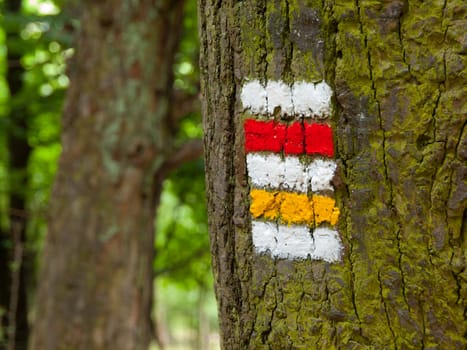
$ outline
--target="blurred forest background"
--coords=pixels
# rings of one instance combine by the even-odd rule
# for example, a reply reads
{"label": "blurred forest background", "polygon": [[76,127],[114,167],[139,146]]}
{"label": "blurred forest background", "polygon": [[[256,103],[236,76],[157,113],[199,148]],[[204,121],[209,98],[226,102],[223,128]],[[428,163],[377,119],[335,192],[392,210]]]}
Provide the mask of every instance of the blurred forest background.
{"label": "blurred forest background", "polygon": [[[30,325],[35,318],[34,298],[43,242],[47,231],[48,202],[60,151],[60,124],[62,105],[69,81],[66,71],[67,60],[73,55],[73,34],[80,24],[78,20],[79,2],[76,9],[63,7],[64,0],[0,0],[0,319],[0,349],[26,349]],[[196,161],[185,164],[175,171],[165,180],[161,203],[157,213],[154,270],[155,308],[153,312],[157,336],[152,349],[218,349],[217,314],[212,285],[205,205],[203,163],[201,157]],[[183,33],[174,67],[175,89],[195,98],[199,94],[197,17],[195,0],[186,0]],[[197,100],[193,98],[180,125],[176,142],[180,144],[202,136],[201,117]]]}

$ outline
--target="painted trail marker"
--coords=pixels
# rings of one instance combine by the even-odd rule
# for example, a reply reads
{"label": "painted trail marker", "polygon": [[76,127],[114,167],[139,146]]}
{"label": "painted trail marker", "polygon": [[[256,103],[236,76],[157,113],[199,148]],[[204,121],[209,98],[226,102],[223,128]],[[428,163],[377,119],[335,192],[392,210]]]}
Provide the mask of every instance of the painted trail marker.
{"label": "painted trail marker", "polygon": [[273,114],[276,108],[280,107],[281,111],[281,115],[293,115],[297,117],[314,117],[318,119],[324,119],[330,116],[332,91],[328,84],[323,81],[317,84],[305,82],[295,82],[292,87],[280,81],[269,81],[264,87],[257,79],[244,83],[241,94],[241,98],[244,108],[249,110],[252,114]]}
{"label": "painted trail marker", "polygon": [[[332,183],[335,171],[333,132],[326,120],[330,116],[332,89],[324,82],[317,83],[297,82],[290,86],[281,81],[270,81],[264,86],[257,79],[244,84],[241,94],[242,105],[250,114],[244,122],[246,161],[251,185],[250,196],[250,213],[252,217],[252,237],[256,252],[268,254],[274,257],[288,259],[305,259],[324,260],[328,262],[336,262],[340,260],[343,248],[339,235],[335,228],[340,213],[332,196],[334,190]],[[293,122],[288,122],[272,120],[275,115],[294,117]],[[260,118],[252,118],[257,114]]]}

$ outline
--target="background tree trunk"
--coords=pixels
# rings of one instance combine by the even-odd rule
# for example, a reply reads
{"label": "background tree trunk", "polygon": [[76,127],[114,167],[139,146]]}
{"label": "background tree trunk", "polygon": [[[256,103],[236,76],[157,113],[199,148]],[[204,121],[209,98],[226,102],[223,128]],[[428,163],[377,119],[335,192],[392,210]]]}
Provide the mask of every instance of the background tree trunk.
{"label": "background tree trunk", "polygon": [[183,1],[155,1],[149,0],[129,1],[112,0],[103,2],[87,1],[82,4],[82,13],[75,57],[70,64],[71,80],[63,118],[62,154],[51,200],[49,231],[47,238],[37,300],[38,304],[30,349],[146,349],[151,336],[150,317],[151,312],[154,217],[163,177],[158,175],[171,150],[170,109],[172,85],[172,65],[181,27]]}
{"label": "background tree trunk", "polygon": [[[435,349],[458,349],[465,348],[467,275],[466,264],[466,183],[467,133],[465,129],[467,108],[465,27],[466,8],[462,1],[315,1],[295,0],[223,2],[201,0],[199,4],[201,40],[201,65],[210,235],[223,345],[223,349]],[[243,124],[245,115],[240,99],[242,85],[251,78],[264,83],[271,80],[319,82],[325,80],[333,89],[333,113],[329,119],[333,129],[338,167],[333,183],[340,213],[338,231],[344,245],[344,253],[340,262],[276,259],[254,252],[249,211],[249,185],[245,159]]]}

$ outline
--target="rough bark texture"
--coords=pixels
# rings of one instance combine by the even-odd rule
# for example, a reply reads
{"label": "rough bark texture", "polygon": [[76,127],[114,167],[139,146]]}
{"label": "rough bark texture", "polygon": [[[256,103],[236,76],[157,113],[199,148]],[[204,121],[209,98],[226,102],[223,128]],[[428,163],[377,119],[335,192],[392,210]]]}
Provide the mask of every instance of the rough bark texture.
{"label": "rough bark texture", "polygon": [[84,2],[75,58],[70,64],[72,82],[68,93],[63,122],[63,149],[51,201],[50,222],[38,295],[38,307],[31,342],[31,349],[43,350],[52,349],[147,349],[151,333],[149,316],[151,311],[154,216],[162,178],[157,174],[171,149],[169,122],[170,93],[172,85],[172,62],[177,44],[184,1],[162,1],[145,0],[131,1],[109,0],[105,1],[88,1]]}
{"label": "rough bark texture", "polygon": [[[224,349],[460,349],[466,346],[467,271],[466,266],[466,185],[467,133],[465,129],[467,108],[465,31],[467,10],[464,1],[322,1],[288,0],[225,1],[201,0],[200,4],[201,62],[209,220],[214,271]],[[281,79],[289,83],[300,80],[329,82],[334,91],[334,112],[332,118],[339,168],[334,184],[341,213],[338,229],[346,247],[342,263],[278,260],[253,252],[249,211],[249,187],[243,148],[243,112],[239,97],[241,86],[247,77],[264,81]]]}

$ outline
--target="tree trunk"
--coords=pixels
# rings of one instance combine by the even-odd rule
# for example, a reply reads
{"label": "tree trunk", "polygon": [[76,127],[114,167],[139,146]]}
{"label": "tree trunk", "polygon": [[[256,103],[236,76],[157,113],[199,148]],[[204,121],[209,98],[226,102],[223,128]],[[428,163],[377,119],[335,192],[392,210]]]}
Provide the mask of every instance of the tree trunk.
{"label": "tree trunk", "polygon": [[151,334],[150,318],[151,309],[154,215],[160,192],[162,177],[158,175],[171,150],[170,109],[172,82],[172,65],[181,27],[183,1],[130,1],[111,0],[107,1],[86,1],[82,6],[82,14],[75,58],[70,64],[71,78],[63,119],[62,153],[51,199],[49,227],[39,284],[37,312],[31,342],[31,349],[43,350],[52,349],[147,349]]}
{"label": "tree trunk", "polygon": [[[322,1],[288,0],[224,1],[201,0],[199,4],[201,40],[201,63],[207,185],[210,234],[223,349],[462,349],[467,345],[465,309],[467,305],[466,234],[466,177],[467,141],[466,49],[464,39],[466,8],[462,1]],[[319,173],[316,167],[323,164],[330,165]]]}

